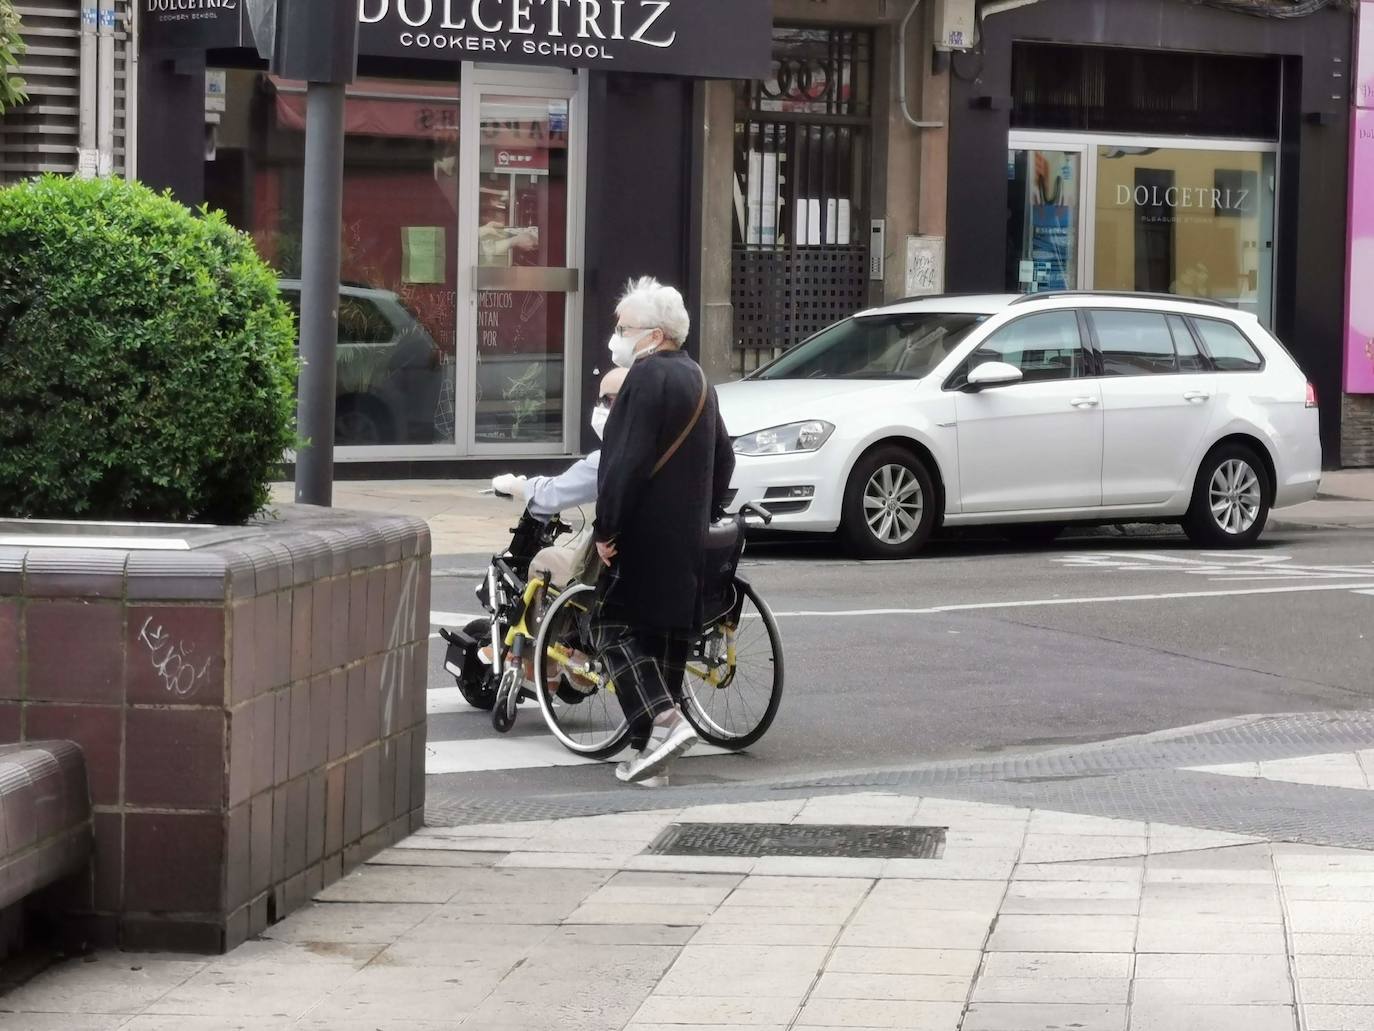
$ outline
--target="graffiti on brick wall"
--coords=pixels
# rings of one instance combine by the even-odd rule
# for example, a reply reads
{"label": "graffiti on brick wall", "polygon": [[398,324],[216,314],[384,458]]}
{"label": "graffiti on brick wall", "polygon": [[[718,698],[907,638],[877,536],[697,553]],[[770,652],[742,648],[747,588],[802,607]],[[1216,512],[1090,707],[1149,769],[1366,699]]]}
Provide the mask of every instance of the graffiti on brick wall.
{"label": "graffiti on brick wall", "polygon": [[416,608],[418,603],[420,562],[411,562],[406,566],[396,610],[389,629],[381,674],[382,708],[382,738],[388,737],[393,733],[398,698],[401,693],[408,668],[409,644],[414,632]]}
{"label": "graffiti on brick wall", "polygon": [[153,669],[161,680],[167,692],[177,697],[193,696],[207,675],[213,658],[208,658],[197,668],[192,657],[194,646],[175,639],[160,623],[154,626],[154,617],[148,617],[143,624],[136,639],[145,646]]}

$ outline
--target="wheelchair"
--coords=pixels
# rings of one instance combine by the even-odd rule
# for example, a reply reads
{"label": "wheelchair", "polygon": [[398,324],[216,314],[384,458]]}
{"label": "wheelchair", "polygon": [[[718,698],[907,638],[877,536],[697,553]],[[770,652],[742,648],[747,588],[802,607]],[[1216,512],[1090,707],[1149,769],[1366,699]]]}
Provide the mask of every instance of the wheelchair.
{"label": "wheelchair", "polygon": [[[785,677],[782,640],[775,617],[755,588],[738,573],[748,518],[771,522],[771,514],[761,506],[746,503],[738,514],[712,524],[707,538],[704,607],[708,617],[701,632],[691,641],[680,701],[684,715],[704,742],[731,751],[744,750],[761,739],[774,721],[781,702]],[[630,733],[613,684],[590,641],[589,629],[595,602],[595,586],[575,583],[553,597],[542,614],[534,648],[534,691],[547,725],[557,740],[572,752],[592,759],[607,759],[626,749]]]}

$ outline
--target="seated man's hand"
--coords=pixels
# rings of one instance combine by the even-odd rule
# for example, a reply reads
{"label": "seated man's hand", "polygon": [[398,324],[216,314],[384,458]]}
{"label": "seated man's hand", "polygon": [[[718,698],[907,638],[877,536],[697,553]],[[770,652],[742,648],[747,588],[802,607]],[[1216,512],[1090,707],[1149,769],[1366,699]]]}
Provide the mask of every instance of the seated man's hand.
{"label": "seated man's hand", "polygon": [[503,474],[492,478],[492,489],[498,494],[523,498],[525,489],[526,477],[513,474]]}

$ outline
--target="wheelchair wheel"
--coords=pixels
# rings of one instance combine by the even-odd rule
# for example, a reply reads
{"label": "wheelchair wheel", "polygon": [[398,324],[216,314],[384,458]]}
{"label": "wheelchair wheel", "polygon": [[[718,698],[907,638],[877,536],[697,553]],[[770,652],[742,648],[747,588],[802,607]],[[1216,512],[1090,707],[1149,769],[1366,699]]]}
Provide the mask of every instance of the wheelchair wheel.
{"label": "wheelchair wheel", "polygon": [[683,712],[703,741],[736,752],[757,742],[771,726],[780,705],[784,682],[784,666],[781,636],[771,610],[750,585],[737,579],[735,584],[745,598],[738,622],[723,621],[709,629],[694,645],[688,660],[684,683]]}
{"label": "wheelchair wheel", "polygon": [[623,750],[628,743],[629,729],[619,702],[585,636],[586,618],[596,589],[589,585],[576,585],[560,593],[545,609],[535,644],[534,675],[536,694],[547,725],[557,740],[573,753],[595,759],[608,759]]}

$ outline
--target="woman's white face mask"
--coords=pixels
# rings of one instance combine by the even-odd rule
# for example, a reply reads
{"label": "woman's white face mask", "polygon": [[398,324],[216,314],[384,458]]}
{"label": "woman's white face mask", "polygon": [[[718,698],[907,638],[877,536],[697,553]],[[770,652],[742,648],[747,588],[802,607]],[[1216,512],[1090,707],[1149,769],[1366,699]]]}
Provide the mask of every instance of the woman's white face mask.
{"label": "woman's white face mask", "polygon": [[591,415],[591,426],[598,438],[600,439],[604,438],[604,433],[611,409],[603,405],[598,405],[593,408]]}
{"label": "woman's white face mask", "polygon": [[[645,336],[654,330],[646,329],[633,331],[625,336],[618,332],[613,333],[608,345],[614,365],[623,368],[629,368],[640,355],[636,353],[635,349]],[[644,355],[652,352],[645,350]]]}

